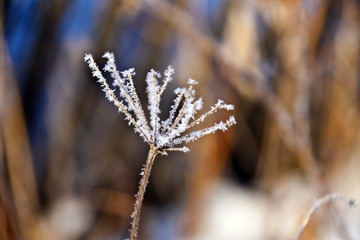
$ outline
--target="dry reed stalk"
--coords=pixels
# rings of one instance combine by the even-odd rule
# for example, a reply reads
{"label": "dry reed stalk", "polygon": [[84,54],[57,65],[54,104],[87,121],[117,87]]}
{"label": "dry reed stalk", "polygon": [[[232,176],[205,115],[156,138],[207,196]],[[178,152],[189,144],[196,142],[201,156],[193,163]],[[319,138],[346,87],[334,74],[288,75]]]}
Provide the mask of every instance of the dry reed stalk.
{"label": "dry reed stalk", "polygon": [[25,236],[29,239],[39,239],[36,230],[39,205],[37,195],[37,190],[31,156],[26,127],[19,94],[15,80],[11,74],[11,67],[7,67],[7,71],[5,71],[3,87],[7,91],[1,96],[6,103],[3,106],[0,118],[1,120],[2,137],[4,140],[4,147],[10,181],[12,197],[14,198],[14,206],[16,213],[16,219],[20,232],[21,236]]}

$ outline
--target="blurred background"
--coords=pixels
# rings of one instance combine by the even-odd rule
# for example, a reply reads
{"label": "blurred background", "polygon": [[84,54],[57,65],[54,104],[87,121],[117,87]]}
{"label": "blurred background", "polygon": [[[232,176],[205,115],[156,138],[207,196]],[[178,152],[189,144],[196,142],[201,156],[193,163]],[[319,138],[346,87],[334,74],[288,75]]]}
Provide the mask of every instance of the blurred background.
{"label": "blurred background", "polygon": [[[204,100],[206,110],[220,98],[235,105],[234,115],[238,123],[227,132],[218,132],[188,145],[191,151],[185,154],[176,152],[156,159],[144,201],[138,239],[270,240],[293,239],[307,211],[317,198],[333,192],[360,200],[360,3],[356,0],[224,0],[171,1],[159,0],[10,0],[1,2],[0,48],[0,239],[58,240],[63,239],[123,239],[127,237],[140,170],[146,159],[148,147],[107,100],[83,59],[85,53],[92,53],[99,66],[104,67],[104,51],[114,52],[119,70],[136,68],[135,87],[145,107],[145,74],[152,68],[162,72],[171,64],[175,69],[174,80],[165,94],[161,107],[165,116],[174,98],[173,89],[185,85],[189,77],[198,80],[197,92]],[[315,214],[301,239],[360,239],[360,209],[349,209],[343,201],[323,205]],[[202,125],[208,126],[227,118],[229,112],[219,111]]]}

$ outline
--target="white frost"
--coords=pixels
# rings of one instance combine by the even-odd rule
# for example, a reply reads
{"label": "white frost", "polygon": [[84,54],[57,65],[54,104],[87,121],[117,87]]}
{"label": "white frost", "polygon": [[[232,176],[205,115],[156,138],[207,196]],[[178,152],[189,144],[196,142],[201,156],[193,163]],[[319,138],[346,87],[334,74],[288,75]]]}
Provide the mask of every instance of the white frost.
{"label": "white frost", "polygon": [[[186,152],[190,150],[186,147],[173,147],[180,144],[186,144],[206,135],[213,133],[219,130],[224,131],[236,123],[234,116],[232,116],[225,122],[216,123],[211,127],[206,128],[183,135],[187,130],[199,124],[212,114],[221,109],[230,110],[234,110],[234,105],[224,104],[224,101],[219,99],[217,103],[211,107],[209,111],[197,118],[195,116],[197,112],[201,110],[203,106],[203,102],[202,98],[195,99],[196,92],[193,86],[199,83],[192,79],[188,80],[188,88],[176,88],[174,91],[176,97],[169,113],[169,117],[163,121],[159,118],[161,97],[172,77],[174,73],[173,67],[169,66],[164,72],[164,76],[161,86],[158,82],[162,75],[155,70],[151,69],[146,78],[148,99],[148,109],[150,113],[150,122],[147,121],[143,108],[136,92],[133,80],[135,73],[134,67],[121,72],[121,77],[116,65],[113,53],[107,52],[102,56],[108,60],[103,70],[110,73],[113,80],[112,86],[119,89],[119,100],[115,93],[115,89],[110,88],[110,87],[93,59],[92,54],[85,54],[84,61],[87,62],[92,72],[93,76],[97,78],[107,99],[115,105],[119,112],[125,113],[125,119],[129,121],[129,125],[133,125],[136,133],[143,137],[144,141],[160,150],[164,155],[168,151],[179,151]],[[139,174],[143,175],[144,171]]]}

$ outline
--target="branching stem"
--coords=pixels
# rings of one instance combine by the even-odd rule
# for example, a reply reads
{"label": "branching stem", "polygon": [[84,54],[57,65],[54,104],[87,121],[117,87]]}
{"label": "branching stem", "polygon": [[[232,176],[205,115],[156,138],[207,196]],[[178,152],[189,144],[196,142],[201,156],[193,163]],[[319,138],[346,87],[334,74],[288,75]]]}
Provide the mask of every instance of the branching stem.
{"label": "branching stem", "polygon": [[[157,78],[161,78],[159,73],[152,69],[148,74],[146,80],[147,84],[148,102],[148,108],[150,112],[150,125],[146,117],[135,89],[132,77],[135,73],[133,68],[122,72],[123,78],[121,78],[115,64],[113,53],[106,52],[103,57],[109,59],[103,70],[109,72],[114,80],[114,87],[119,86],[121,101],[115,95],[115,89],[111,89],[109,85],[96,64],[91,54],[85,54],[84,61],[88,63],[94,77],[97,78],[107,99],[118,107],[119,112],[124,113],[130,124],[134,125],[135,132],[139,133],[148,144],[150,148],[145,165],[141,173],[142,177],[140,181],[132,216],[132,222],[130,232],[130,240],[136,240],[139,223],[141,208],[153,163],[157,154],[167,155],[167,151],[176,151],[187,152],[190,150],[186,147],[173,147],[179,144],[194,141],[203,136],[213,133],[218,130],[224,131],[236,123],[235,118],[232,116],[225,122],[216,123],[213,127],[207,128],[193,132],[184,136],[180,136],[184,131],[201,122],[207,117],[218,109],[233,110],[233,105],[227,105],[221,100],[207,113],[189,125],[190,119],[195,119],[195,115],[202,107],[202,97],[195,101],[195,92],[194,85],[199,83],[192,79],[188,80],[188,88],[177,88],[174,92],[177,96],[171,108],[170,114],[168,119],[164,121],[160,121],[159,113],[161,97],[165,90],[168,84],[172,79],[173,69],[170,65],[165,72],[165,78],[161,87],[158,83]],[[130,114],[131,110],[134,113]]]}

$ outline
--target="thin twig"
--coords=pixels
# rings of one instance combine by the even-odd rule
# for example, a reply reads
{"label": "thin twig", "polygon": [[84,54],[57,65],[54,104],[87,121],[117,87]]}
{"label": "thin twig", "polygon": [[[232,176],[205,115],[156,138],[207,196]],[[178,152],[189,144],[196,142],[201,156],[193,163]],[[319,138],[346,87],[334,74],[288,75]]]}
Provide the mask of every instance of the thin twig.
{"label": "thin twig", "polygon": [[[140,101],[136,93],[132,79],[131,75],[129,73],[128,76],[131,86],[133,94],[134,92],[135,97],[135,101],[133,99],[126,90],[124,86],[121,81],[121,77],[120,77],[116,68],[115,64],[114,62],[114,66],[110,69],[121,89],[123,90],[123,94],[125,95],[128,100],[130,105],[132,106],[133,110],[135,113],[140,115],[144,120],[145,118],[146,123],[145,125],[147,129],[148,132],[149,130],[147,121],[145,117],[145,114],[142,107],[141,106]],[[140,125],[138,128],[139,128],[140,131]]]}
{"label": "thin twig", "polygon": [[158,152],[152,144],[150,148],[145,166],[145,167],[142,173],[141,172],[142,177],[140,183],[139,189],[137,195],[136,193],[136,198],[134,206],[134,211],[132,215],[131,215],[133,219],[132,222],[130,232],[130,240],[135,240],[137,236],[138,224],[139,226],[140,213],[144,195],[150,174],[154,160]]}
{"label": "thin twig", "polygon": [[186,106],[185,102],[190,101],[191,94],[192,88],[193,90],[193,85],[190,85],[185,94],[184,104],[180,110],[177,116],[174,121],[170,127],[167,131],[166,134],[169,134],[180,121],[184,115],[184,111]]}
{"label": "thin twig", "polygon": [[167,129],[170,128],[170,124],[172,124],[172,120],[174,119],[176,111],[177,111],[182,99],[183,95],[184,95],[184,91],[181,91],[178,96],[174,101],[174,107],[170,112],[168,120],[164,126],[162,133],[162,134],[166,134],[168,133]]}
{"label": "thin twig", "polygon": [[294,239],[297,240],[301,240],[302,237],[305,231],[314,215],[321,207],[325,205],[331,201],[345,201],[348,206],[351,207],[356,207],[355,201],[354,199],[343,196],[336,193],[332,193],[325,196],[321,198],[316,200],[311,207],[307,212],[304,218],[296,236]]}
{"label": "thin twig", "polygon": [[149,126],[147,120],[145,116],[145,114],[140,101],[138,96],[135,90],[134,84],[133,81],[131,74],[128,74],[128,76],[131,86],[132,92],[134,93],[135,99],[137,103],[137,104],[140,109],[139,109],[141,117],[144,119],[146,128],[147,128],[147,131],[150,132]]}
{"label": "thin twig", "polygon": [[152,143],[151,142],[145,134],[141,128],[136,122],[135,120],[129,113],[124,106],[117,98],[105,80],[101,73],[101,72],[94,61],[92,57],[86,59],[86,61],[88,61],[89,65],[93,65],[92,66],[97,73],[100,74],[101,78],[99,78],[99,80],[103,86],[104,86],[107,93],[108,94],[112,97],[113,101],[117,104],[114,104],[119,107],[129,119],[129,120],[141,133],[144,137],[148,144]]}

